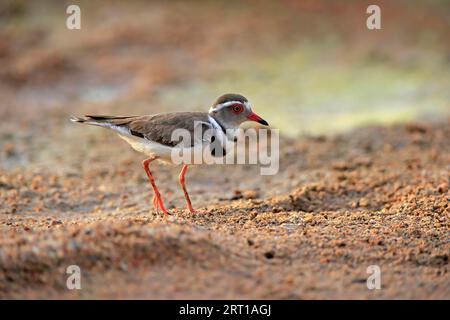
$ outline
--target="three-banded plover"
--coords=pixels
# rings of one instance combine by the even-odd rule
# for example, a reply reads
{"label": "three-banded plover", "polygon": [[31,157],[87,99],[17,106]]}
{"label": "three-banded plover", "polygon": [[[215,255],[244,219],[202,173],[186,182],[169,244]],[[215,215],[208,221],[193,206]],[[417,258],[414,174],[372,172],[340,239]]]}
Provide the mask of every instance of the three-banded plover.
{"label": "three-banded plover", "polygon": [[[193,148],[204,145],[203,139],[194,137],[194,129],[199,123],[207,129],[212,129],[226,137],[225,131],[229,129],[236,129],[245,121],[254,121],[266,126],[268,123],[252,111],[250,104],[244,96],[237,94],[224,94],[218,98],[207,112],[180,112],[140,116],[115,116],[87,115],[83,117],[71,117],[71,121],[104,127],[113,130],[136,150],[145,154],[150,157],[142,162],[143,166],[154,192],[153,205],[157,212],[161,209],[164,215],[168,214],[149,168],[149,164],[154,160],[159,160],[171,163],[172,159],[171,155],[174,148],[180,148],[180,141],[173,141],[172,134],[176,129],[185,129],[193,138],[188,144],[181,145],[182,148]],[[194,212],[185,184],[184,178],[188,164],[184,162],[179,177],[179,182],[184,193],[188,209],[190,213]]]}

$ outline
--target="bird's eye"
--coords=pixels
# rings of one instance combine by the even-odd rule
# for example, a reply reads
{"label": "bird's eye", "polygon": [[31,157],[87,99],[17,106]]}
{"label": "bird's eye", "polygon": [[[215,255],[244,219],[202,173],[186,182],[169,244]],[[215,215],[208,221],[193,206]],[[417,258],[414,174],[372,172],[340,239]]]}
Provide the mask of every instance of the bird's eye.
{"label": "bird's eye", "polygon": [[242,105],[236,104],[237,105],[233,105],[231,109],[232,109],[232,110],[235,114],[239,114],[239,113],[243,112],[243,108]]}

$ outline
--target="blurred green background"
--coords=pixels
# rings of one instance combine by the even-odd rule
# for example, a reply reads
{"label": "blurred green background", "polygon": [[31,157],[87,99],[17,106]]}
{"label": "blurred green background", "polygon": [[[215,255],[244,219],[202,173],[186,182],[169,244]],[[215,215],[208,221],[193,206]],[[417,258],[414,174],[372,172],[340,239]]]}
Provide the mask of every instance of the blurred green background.
{"label": "blurred green background", "polygon": [[[3,102],[0,111],[3,120],[7,116],[14,121],[31,121],[44,115],[62,119],[73,113],[141,114],[181,110],[206,110],[215,98],[225,92],[238,92],[247,96],[253,104],[254,110],[285,135],[312,134],[328,134],[370,124],[403,122],[415,119],[435,120],[450,115],[450,1],[191,1],[3,1],[0,6],[0,96]],[[82,12],[82,30],[67,30],[65,26],[66,8],[70,4],[78,4]],[[382,30],[366,29],[366,8],[370,3],[381,6]]]}

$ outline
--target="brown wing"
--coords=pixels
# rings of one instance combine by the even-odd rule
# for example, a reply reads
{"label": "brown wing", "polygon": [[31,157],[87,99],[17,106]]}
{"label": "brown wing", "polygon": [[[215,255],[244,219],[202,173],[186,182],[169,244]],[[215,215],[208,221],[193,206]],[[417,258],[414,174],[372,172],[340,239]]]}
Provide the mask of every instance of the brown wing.
{"label": "brown wing", "polygon": [[113,126],[127,128],[132,135],[146,139],[168,146],[176,146],[181,141],[172,141],[172,132],[177,129],[186,129],[191,135],[191,147],[194,143],[194,130],[196,122],[202,122],[203,132],[210,127],[209,126],[208,114],[203,112],[176,112],[178,113],[156,114],[157,115],[143,116],[117,117],[111,116],[97,116],[87,115],[86,118],[87,118],[86,122],[92,121],[98,123],[106,123]]}
{"label": "brown wing", "polygon": [[[196,122],[202,122],[202,125],[208,127],[209,122],[207,113],[197,112],[179,112],[177,113],[160,114],[146,117],[141,117],[133,119],[127,126],[132,134],[135,135],[140,136],[146,139],[157,142],[164,145],[171,146],[177,145],[180,141],[172,141],[172,134],[175,129],[184,129],[188,131],[191,136],[191,147],[194,143],[194,130]],[[202,128],[204,133],[206,128]]]}

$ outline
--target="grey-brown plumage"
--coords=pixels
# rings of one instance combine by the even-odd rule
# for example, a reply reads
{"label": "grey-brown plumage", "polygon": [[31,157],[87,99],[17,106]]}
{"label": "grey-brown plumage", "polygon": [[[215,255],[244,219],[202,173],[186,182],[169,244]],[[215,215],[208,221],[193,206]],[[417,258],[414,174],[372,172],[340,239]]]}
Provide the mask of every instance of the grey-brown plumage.
{"label": "grey-brown plumage", "polygon": [[[165,215],[168,214],[149,168],[149,163],[155,160],[159,160],[173,163],[173,151],[178,152],[182,150],[199,150],[203,152],[206,144],[214,156],[224,156],[224,151],[216,155],[217,150],[221,151],[223,139],[229,139],[226,129],[236,129],[245,121],[254,121],[264,125],[268,125],[266,121],[262,119],[253,112],[247,99],[239,94],[228,93],[221,96],[214,102],[208,112],[183,112],[138,116],[117,116],[87,115],[83,117],[71,117],[71,121],[104,127],[113,130],[136,150],[145,154],[149,157],[143,161],[143,166],[154,192],[153,206],[157,212],[160,208]],[[190,162],[183,160],[184,165],[179,177],[179,181],[184,193],[189,211],[194,213],[184,182],[184,175]],[[174,131],[182,128],[184,134],[188,133],[191,139],[180,138],[174,141],[172,138]],[[203,135],[199,137],[195,136],[196,128]],[[215,143],[209,145],[207,141]]]}
{"label": "grey-brown plumage", "polygon": [[165,146],[175,147],[181,140],[172,141],[172,132],[177,129],[186,129],[191,135],[191,147],[194,143],[194,134],[195,124],[203,124],[202,133],[211,128],[209,124],[208,113],[204,112],[177,112],[171,113],[142,116],[103,116],[87,115],[83,118],[72,117],[72,121],[97,125],[108,127],[110,125],[113,130],[116,126],[118,129],[122,128],[129,131],[130,134],[151,141],[159,143]]}
{"label": "grey-brown plumage", "polygon": [[202,125],[201,131],[203,135],[209,129],[213,129],[225,132],[226,129],[237,129],[241,123],[249,120],[258,122],[267,126],[267,122],[254,114],[251,109],[247,99],[243,95],[232,93],[228,93],[217,98],[208,112],[180,112],[140,116],[116,116],[94,115],[87,115],[83,117],[71,117],[72,121],[105,127],[113,130],[123,137],[128,135],[168,147],[174,147],[180,143],[180,139],[172,140],[172,133],[177,129],[182,129],[187,130],[191,136],[189,143],[182,146],[186,147],[192,147],[196,143],[203,140],[203,137],[194,137],[194,131],[197,125]]}
{"label": "grey-brown plumage", "polygon": [[227,93],[217,98],[214,104],[212,105],[215,106],[230,101],[238,101],[243,103],[248,102],[247,98],[239,94],[231,93]]}

